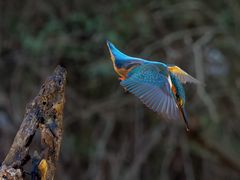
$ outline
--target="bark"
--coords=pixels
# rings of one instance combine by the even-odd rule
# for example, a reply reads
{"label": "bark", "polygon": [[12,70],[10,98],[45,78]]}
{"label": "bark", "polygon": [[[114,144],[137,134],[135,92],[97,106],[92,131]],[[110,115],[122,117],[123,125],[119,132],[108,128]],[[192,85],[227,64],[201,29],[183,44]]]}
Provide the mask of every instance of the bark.
{"label": "bark", "polygon": [[[62,137],[63,129],[63,110],[65,101],[64,92],[66,80],[66,72],[64,68],[58,66],[55,70],[51,76],[49,76],[41,88],[40,91],[33,101],[28,104],[26,108],[26,112],[24,118],[20,127],[15,137],[12,145],[7,155],[0,168],[0,178],[11,179],[23,179],[24,175],[24,165],[32,158],[32,169],[31,171],[32,179],[53,179],[56,169],[57,162],[59,155]],[[40,132],[41,143],[40,146],[41,152],[39,153],[35,150],[35,154],[31,156],[29,153],[30,146],[33,140],[35,134],[38,129]]]}

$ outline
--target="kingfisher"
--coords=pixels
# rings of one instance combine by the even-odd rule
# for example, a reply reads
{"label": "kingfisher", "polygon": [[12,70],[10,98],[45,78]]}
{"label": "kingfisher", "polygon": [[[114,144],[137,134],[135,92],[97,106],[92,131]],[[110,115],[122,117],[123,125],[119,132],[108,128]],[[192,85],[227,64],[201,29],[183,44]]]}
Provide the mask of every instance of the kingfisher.
{"label": "kingfisher", "polygon": [[113,65],[115,72],[119,75],[120,85],[126,90],[133,94],[137,97],[150,109],[168,119],[178,120],[179,119],[183,119],[185,123],[186,130],[189,131],[189,127],[187,114],[185,109],[185,105],[186,101],[184,88],[182,84],[191,83],[199,84],[199,81],[177,66],[175,65],[170,65],[157,61],[148,60],[141,58],[129,56],[118,50],[110,41],[106,41],[107,45]]}

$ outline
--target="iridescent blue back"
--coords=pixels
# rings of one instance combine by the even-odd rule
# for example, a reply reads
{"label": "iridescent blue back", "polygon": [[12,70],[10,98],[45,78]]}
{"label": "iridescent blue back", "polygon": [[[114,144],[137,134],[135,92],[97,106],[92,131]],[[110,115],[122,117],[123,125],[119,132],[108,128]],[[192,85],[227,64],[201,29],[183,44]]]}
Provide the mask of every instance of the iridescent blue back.
{"label": "iridescent blue back", "polygon": [[183,106],[185,103],[185,92],[184,88],[181,83],[180,81],[174,74],[170,73],[170,75],[172,82],[176,89],[176,92],[179,97],[181,97],[181,98],[183,101]]}

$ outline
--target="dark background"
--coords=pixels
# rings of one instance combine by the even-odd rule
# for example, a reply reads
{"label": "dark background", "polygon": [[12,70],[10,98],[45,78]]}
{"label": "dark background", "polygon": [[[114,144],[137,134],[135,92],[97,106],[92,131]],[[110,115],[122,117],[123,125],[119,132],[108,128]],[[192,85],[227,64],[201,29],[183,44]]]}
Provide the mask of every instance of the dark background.
{"label": "dark background", "polygon": [[[70,0],[41,0],[37,1],[29,0],[0,0],[0,11],[0,161],[2,161],[9,149],[18,128],[24,116],[25,106],[37,93],[46,77],[52,73],[57,64],[61,64],[68,70],[64,122],[64,136],[59,164],[56,179],[123,180],[144,180],[157,179],[181,180],[240,179],[240,42],[240,2],[236,0],[200,0],[154,0],[150,1],[142,0],[131,1],[127,0],[114,1],[100,0],[96,1]],[[120,49],[129,55],[156,60],[171,64],[176,64],[204,83],[206,86],[185,85],[187,100],[186,108],[189,113],[191,132],[186,133],[183,121],[169,122],[146,108],[135,96],[124,92],[120,85],[112,66],[105,42],[106,38],[110,40]]]}

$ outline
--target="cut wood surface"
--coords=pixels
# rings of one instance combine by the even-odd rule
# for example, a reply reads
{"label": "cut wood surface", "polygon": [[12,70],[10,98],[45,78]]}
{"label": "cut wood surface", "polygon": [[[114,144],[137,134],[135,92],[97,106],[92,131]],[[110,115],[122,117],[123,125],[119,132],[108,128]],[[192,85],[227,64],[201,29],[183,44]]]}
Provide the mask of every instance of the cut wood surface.
{"label": "cut wood surface", "polygon": [[[64,68],[58,66],[55,70],[51,76],[49,76],[41,88],[40,91],[33,101],[28,104],[26,108],[26,112],[24,118],[20,127],[15,137],[12,145],[7,155],[0,168],[0,179],[23,179],[26,174],[25,172],[30,170],[24,170],[24,165],[32,160],[32,169],[27,173],[32,175],[32,179],[42,179],[40,180],[49,179],[53,179],[55,174],[57,162],[59,155],[62,137],[63,129],[63,111],[65,100],[64,94],[66,79],[66,72]],[[29,150],[35,134],[38,129],[40,133],[41,142],[40,146],[34,152],[34,154],[30,154]],[[41,148],[40,152],[36,151]]]}

